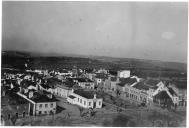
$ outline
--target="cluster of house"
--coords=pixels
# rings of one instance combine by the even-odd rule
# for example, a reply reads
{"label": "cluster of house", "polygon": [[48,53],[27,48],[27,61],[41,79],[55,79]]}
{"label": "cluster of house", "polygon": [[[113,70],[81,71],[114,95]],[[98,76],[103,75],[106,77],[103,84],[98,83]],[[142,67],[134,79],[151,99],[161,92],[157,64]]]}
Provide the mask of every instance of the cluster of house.
{"label": "cluster of house", "polygon": [[[1,91],[2,97],[13,93],[28,102],[27,106],[28,110],[27,113],[30,115],[55,114],[57,106],[57,100],[54,96],[58,96],[66,99],[68,103],[77,105],[86,108],[102,108],[103,98],[98,96],[95,92],[98,91],[102,91],[112,95],[113,96],[118,96],[125,100],[129,100],[134,103],[139,104],[143,103],[150,106],[154,103],[161,104],[165,99],[169,99],[174,105],[186,106],[186,84],[183,84],[183,82],[170,82],[152,79],[143,79],[136,76],[132,76],[129,70],[118,71],[117,75],[111,75],[108,70],[102,69],[89,72],[80,69],[80,74],[78,74],[77,69],[73,70],[67,70],[65,69],[61,72],[42,70],[26,71],[26,73],[11,73],[5,72],[2,74],[1,85]],[[14,110],[17,111],[17,109]]]}
{"label": "cluster of house", "polygon": [[[186,81],[182,81],[178,82],[179,81],[172,81],[155,79],[149,78],[151,79],[145,79],[139,78],[136,76],[132,76],[130,75],[130,71],[118,71],[117,77],[109,75],[107,79],[107,76],[101,76],[101,83],[98,83],[101,88],[103,91],[108,92],[113,95],[115,96],[119,96],[120,98],[129,100],[134,103],[139,104],[143,103],[150,106],[154,104],[154,103],[158,103],[160,105],[166,101],[164,100],[170,100],[173,105],[182,106],[186,106],[187,96],[186,90],[187,85]],[[97,78],[97,81],[100,81],[99,78]]]}

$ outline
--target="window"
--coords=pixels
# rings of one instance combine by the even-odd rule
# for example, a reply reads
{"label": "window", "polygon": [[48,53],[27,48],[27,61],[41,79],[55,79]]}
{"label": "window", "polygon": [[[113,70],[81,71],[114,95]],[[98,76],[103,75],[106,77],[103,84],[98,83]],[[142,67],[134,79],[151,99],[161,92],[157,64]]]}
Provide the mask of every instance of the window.
{"label": "window", "polygon": [[99,105],[101,105],[101,102],[99,100]]}
{"label": "window", "polygon": [[47,114],[47,111],[44,111],[44,114]]}
{"label": "window", "polygon": [[53,107],[53,103],[51,103],[51,109]]}
{"label": "window", "polygon": [[18,118],[18,113],[16,113],[16,117]]}
{"label": "window", "polygon": [[82,99],[80,99],[80,103],[82,103]]}
{"label": "window", "polygon": [[84,101],[84,105],[86,105],[86,101]]}
{"label": "window", "polygon": [[41,111],[39,111],[39,116],[41,113]]}
{"label": "window", "polygon": [[91,102],[89,102],[89,106],[91,106]]}
{"label": "window", "polygon": [[39,108],[42,108],[42,104],[39,104]]}
{"label": "window", "polygon": [[78,97],[78,101],[79,103],[79,99]]}
{"label": "window", "polygon": [[11,115],[9,113],[8,115],[8,119],[10,119]]}
{"label": "window", "polygon": [[49,107],[48,106],[48,104],[45,104],[45,108]]}
{"label": "window", "polygon": [[25,117],[25,110],[23,113],[23,117]]}

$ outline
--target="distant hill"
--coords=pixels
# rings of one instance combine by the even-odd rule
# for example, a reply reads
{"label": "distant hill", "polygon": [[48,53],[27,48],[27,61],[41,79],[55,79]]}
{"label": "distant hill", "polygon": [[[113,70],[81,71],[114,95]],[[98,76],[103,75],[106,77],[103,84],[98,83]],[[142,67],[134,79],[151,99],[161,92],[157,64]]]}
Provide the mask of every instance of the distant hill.
{"label": "distant hill", "polygon": [[124,68],[129,67],[135,67],[146,68],[144,67],[153,68],[158,68],[156,69],[160,68],[173,70],[177,70],[185,72],[187,72],[187,65],[186,63],[172,62],[168,62],[157,60],[147,60],[143,59],[127,58],[122,58],[106,57],[102,57],[104,56],[98,57],[96,56],[92,58],[103,62],[109,62],[115,64],[117,64]]}
{"label": "distant hill", "polygon": [[[173,62],[167,62],[156,60],[146,60],[142,59],[126,58],[118,58],[102,56],[87,56],[83,55],[67,54],[62,55],[55,53],[47,53],[49,54],[41,53],[24,52],[16,51],[3,51],[2,54],[2,64],[9,64],[13,62],[14,60],[14,62],[19,64],[20,62],[18,61],[22,60],[21,63],[28,62],[23,59],[25,58],[29,58],[31,63],[32,62],[36,67],[38,63],[42,65],[43,64],[47,65],[48,64],[50,65],[56,62],[57,64],[61,65],[71,64],[80,65],[84,64],[83,65],[84,68],[85,64],[89,66],[92,65],[95,67],[95,65],[106,67],[105,65],[109,65],[107,67],[111,68],[112,67],[117,67],[117,69],[133,69],[148,70],[169,71],[174,70],[183,72],[187,72],[187,64],[183,63]],[[20,60],[17,59],[20,58]]]}
{"label": "distant hill", "polygon": [[5,57],[5,56],[8,57],[31,57],[31,53],[30,52],[26,52],[14,51],[2,51],[2,56]]}
{"label": "distant hill", "polygon": [[108,68],[112,67],[109,65],[111,65],[110,63],[102,62],[97,60],[91,59],[86,56],[74,55],[68,55],[68,54],[63,56],[54,54],[46,55],[48,54],[34,53],[25,52],[13,51],[3,51],[2,54],[2,67],[14,68],[23,69],[25,68],[25,64],[29,65],[28,66],[28,68],[35,69],[42,69],[40,68],[53,70],[67,68],[72,68],[75,66],[79,67],[80,68],[99,68],[101,67]]}

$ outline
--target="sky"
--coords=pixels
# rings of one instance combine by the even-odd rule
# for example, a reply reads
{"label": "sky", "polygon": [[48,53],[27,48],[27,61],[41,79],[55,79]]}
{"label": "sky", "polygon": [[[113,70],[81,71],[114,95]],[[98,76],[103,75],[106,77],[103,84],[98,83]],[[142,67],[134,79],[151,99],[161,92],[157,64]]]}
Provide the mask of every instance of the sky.
{"label": "sky", "polygon": [[74,54],[100,56],[106,56],[124,58],[132,58],[147,59],[168,61],[181,62],[187,62],[188,10],[187,3],[171,2],[93,2],[47,2],[12,2],[6,2],[4,1],[2,5],[2,50],[14,50],[45,53]]}

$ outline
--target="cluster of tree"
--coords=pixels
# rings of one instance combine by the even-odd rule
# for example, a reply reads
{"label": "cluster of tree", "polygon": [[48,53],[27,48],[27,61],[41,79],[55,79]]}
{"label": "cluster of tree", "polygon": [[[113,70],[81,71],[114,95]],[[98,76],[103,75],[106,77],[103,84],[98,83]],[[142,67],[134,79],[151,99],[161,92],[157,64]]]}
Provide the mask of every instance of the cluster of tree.
{"label": "cluster of tree", "polygon": [[78,107],[78,108],[80,112],[80,116],[83,117],[94,117],[96,112],[95,112],[93,108],[85,109],[81,107]]}

